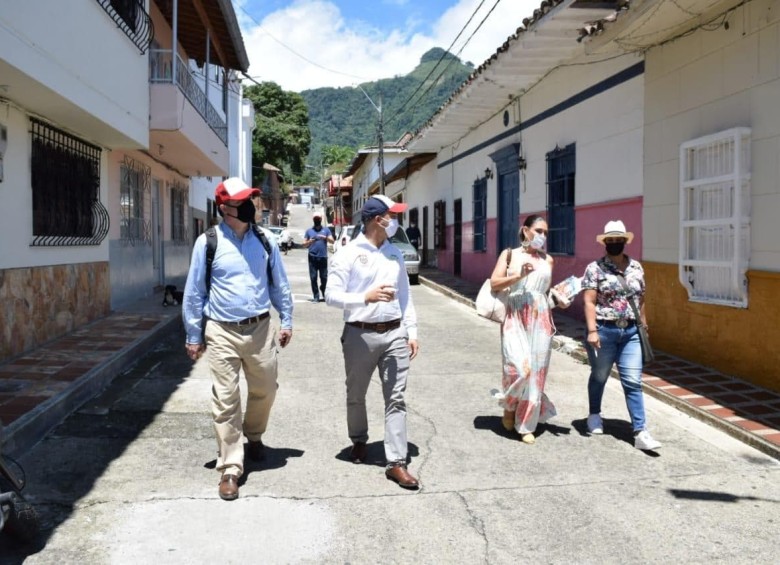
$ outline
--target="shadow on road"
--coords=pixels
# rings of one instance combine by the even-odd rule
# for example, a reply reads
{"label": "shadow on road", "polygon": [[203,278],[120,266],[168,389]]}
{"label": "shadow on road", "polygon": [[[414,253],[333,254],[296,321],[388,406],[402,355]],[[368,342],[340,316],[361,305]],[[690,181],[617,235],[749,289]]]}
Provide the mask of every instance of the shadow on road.
{"label": "shadow on road", "polygon": [[[23,563],[26,558],[41,551],[60,524],[68,520],[81,499],[87,496],[108,467],[161,415],[164,404],[191,372],[193,363],[187,357],[181,345],[184,341],[183,328],[179,327],[160,338],[160,343],[156,349],[138,360],[137,364],[114,379],[110,386],[69,417],[20,460],[27,474],[27,487],[24,493],[40,515],[41,531],[34,544],[21,545],[9,536],[0,533],[0,563],[7,564]],[[114,409],[114,403],[153,373],[157,386],[154,394],[146,397],[149,401],[140,409]]]}
{"label": "shadow on road", "polygon": [[[362,464],[382,467],[386,467],[386,463],[383,440],[367,443],[367,458]],[[419,456],[419,450],[415,443],[408,442],[408,450],[407,463],[411,463],[412,458]],[[337,460],[351,463],[349,457],[352,446],[349,446],[340,451],[335,457]]]}
{"label": "shadow on road", "polygon": [[734,495],[726,492],[720,492],[680,489],[669,489],[669,491],[675,498],[680,499],[705,501],[714,502],[725,502],[734,503],[742,501],[760,501],[776,503],[780,503],[780,500],[751,496]]}

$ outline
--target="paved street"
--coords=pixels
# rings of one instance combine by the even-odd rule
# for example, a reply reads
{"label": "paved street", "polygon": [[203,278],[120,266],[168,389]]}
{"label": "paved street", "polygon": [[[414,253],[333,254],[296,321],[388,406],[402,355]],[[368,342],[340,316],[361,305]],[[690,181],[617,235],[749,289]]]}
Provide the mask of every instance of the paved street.
{"label": "paved street", "polygon": [[424,485],[418,493],[405,491],[383,477],[381,390],[375,380],[369,392],[370,465],[348,463],[339,311],[311,302],[305,250],[295,249],[285,258],[296,295],[294,339],[280,355],[280,387],[266,440],[266,462],[248,466],[238,501],[224,502],[218,498],[214,439],[209,412],[210,379],[204,359],[193,366],[185,356],[180,328],[99,397],[91,401],[21,459],[30,483],[26,490],[41,514],[46,528],[40,548],[25,551],[0,540],[0,563],[59,563],[648,563],[688,562],[769,563],[778,559],[777,520],[780,498],[779,462],[652,398],[646,397],[650,427],[664,446],[656,455],[634,450],[619,382],[609,381],[605,398],[605,436],[588,438],[585,432],[587,367],[555,351],[547,389],[560,414],[531,447],[501,429],[500,410],[488,393],[501,382],[498,326],[476,316],[473,310],[421,285],[413,289],[420,319],[421,355],[413,362],[408,391],[411,467]]}

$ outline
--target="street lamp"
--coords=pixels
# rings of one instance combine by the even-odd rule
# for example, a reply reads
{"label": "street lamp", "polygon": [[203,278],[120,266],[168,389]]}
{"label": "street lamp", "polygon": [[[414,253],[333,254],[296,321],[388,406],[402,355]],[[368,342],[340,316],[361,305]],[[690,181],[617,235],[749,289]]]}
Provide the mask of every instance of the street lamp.
{"label": "street lamp", "polygon": [[381,94],[380,95],[380,103],[378,107],[359,84],[357,86],[363,93],[372,105],[379,113],[378,136],[378,143],[379,147],[378,158],[378,162],[380,182],[380,194],[385,195],[384,163],[383,154],[383,116]]}

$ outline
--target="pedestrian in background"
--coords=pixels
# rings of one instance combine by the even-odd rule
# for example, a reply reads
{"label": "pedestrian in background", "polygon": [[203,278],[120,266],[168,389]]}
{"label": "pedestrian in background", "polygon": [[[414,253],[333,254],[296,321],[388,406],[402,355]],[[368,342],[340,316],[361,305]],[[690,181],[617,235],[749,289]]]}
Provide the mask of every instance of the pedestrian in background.
{"label": "pedestrian in background", "polygon": [[[606,255],[587,266],[582,283],[587,331],[586,342],[591,371],[588,383],[589,413],[587,420],[588,431],[592,434],[603,434],[601,407],[604,389],[612,367],[616,362],[632,426],[634,447],[643,450],[659,449],[662,445],[652,437],[646,428],[645,413],[642,386],[642,357],[641,344],[637,324],[647,327],[644,304],[645,284],[644,273],[641,264],[624,253],[624,247],[633,240],[634,234],[626,231],[623,221],[609,221],[605,226],[604,233],[597,236],[597,241],[605,247]],[[637,299],[640,318],[637,320],[630,302]]]}
{"label": "pedestrian in background", "polygon": [[421,239],[421,233],[419,229],[416,224],[416,222],[412,221],[409,226],[406,230],[406,234],[410,242],[414,247],[418,252]]}
{"label": "pedestrian in background", "polygon": [[546,237],[548,232],[547,222],[540,215],[531,215],[526,218],[519,232],[520,247],[501,252],[491,277],[491,289],[495,291],[508,290],[506,316],[501,328],[502,358],[503,362],[502,391],[494,395],[504,410],[502,423],[507,431],[516,430],[525,444],[534,444],[537,425],[556,415],[555,407],[544,392],[551,354],[552,337],[555,332],[548,293],[551,283],[553,258],[545,252]]}
{"label": "pedestrian in background", "polygon": [[[224,221],[216,227],[217,245],[212,262],[210,288],[206,280],[207,235],[201,234],[196,241],[184,292],[183,315],[186,332],[186,350],[191,360],[198,360],[207,349],[212,381],[212,413],[219,451],[216,466],[221,475],[218,492],[223,500],[232,500],[238,497],[238,481],[244,471],[244,449],[242,434],[248,438],[248,454],[255,462],[262,459],[264,447],[262,437],[266,429],[277,388],[277,343],[284,348],[292,338],[293,301],[284,265],[274,238],[269,238],[270,255],[254,231],[255,207],[250,198],[261,191],[248,187],[240,178],[229,178],[218,185],[214,194],[218,210]],[[242,419],[239,374],[242,368],[245,375],[248,392],[245,412]],[[269,315],[271,304],[280,313],[281,329],[277,336]],[[270,260],[271,270],[265,268]],[[267,279],[270,271],[273,280]]]}
{"label": "pedestrian in background", "polygon": [[334,239],[329,229],[322,225],[322,217],[318,214],[313,215],[313,226],[305,232],[303,245],[308,249],[308,255],[309,273],[313,297],[311,302],[319,302],[324,300],[328,277],[328,243],[333,243]]}
{"label": "pedestrian in background", "polygon": [[396,214],[405,211],[408,206],[377,194],[367,200],[362,210],[363,231],[334,257],[330,271],[331,282],[326,295],[327,305],[343,308],[345,324],[341,339],[346,375],[347,417],[348,434],[353,443],[349,459],[355,463],[365,462],[367,454],[368,424],[365,399],[372,374],[378,368],[384,397],[385,413],[384,447],[386,464],[386,477],[405,488],[416,489],[420,484],[408,471],[407,413],[405,395],[410,362],[418,354],[417,322],[402,253],[390,240],[398,228]]}

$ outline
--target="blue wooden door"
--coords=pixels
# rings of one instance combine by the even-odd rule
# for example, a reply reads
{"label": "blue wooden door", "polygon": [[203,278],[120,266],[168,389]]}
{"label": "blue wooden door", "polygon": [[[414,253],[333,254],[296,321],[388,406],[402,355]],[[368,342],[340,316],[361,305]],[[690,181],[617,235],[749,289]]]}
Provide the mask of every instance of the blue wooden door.
{"label": "blue wooden door", "polygon": [[517,234],[519,227],[519,171],[516,169],[498,175],[498,195],[497,199],[498,205],[498,244],[497,251],[499,252],[507,247],[515,247],[518,245]]}

